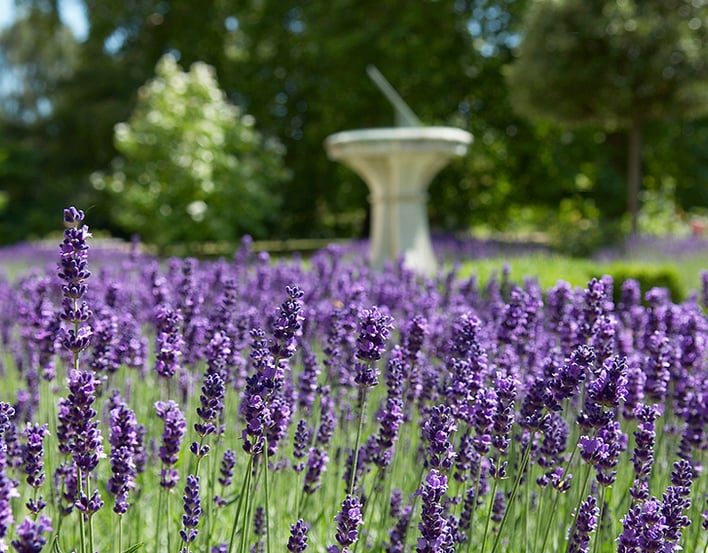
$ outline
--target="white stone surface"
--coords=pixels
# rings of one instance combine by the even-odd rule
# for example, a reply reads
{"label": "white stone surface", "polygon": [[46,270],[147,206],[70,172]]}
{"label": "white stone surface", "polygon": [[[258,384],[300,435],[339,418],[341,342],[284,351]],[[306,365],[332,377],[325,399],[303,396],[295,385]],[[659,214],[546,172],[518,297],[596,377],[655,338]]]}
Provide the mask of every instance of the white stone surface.
{"label": "white stone surface", "polygon": [[370,192],[369,201],[371,205],[370,252],[372,266],[380,268],[386,260],[394,260],[403,255],[406,266],[420,273],[429,275],[435,272],[437,264],[432,247],[427,216],[427,189],[431,180],[452,158],[465,155],[473,135],[461,129],[449,127],[396,127],[365,129],[338,132],[325,139],[325,149],[329,158],[344,164],[356,172],[367,184]]}

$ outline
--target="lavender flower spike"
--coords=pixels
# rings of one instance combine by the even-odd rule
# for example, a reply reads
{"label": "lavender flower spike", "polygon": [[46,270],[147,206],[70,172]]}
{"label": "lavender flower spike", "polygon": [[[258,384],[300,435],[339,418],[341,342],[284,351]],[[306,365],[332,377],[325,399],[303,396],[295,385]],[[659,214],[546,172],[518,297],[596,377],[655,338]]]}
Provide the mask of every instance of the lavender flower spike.
{"label": "lavender flower spike", "polygon": [[159,401],[155,403],[155,409],[158,417],[164,421],[164,429],[162,437],[162,444],[159,449],[160,458],[164,466],[161,472],[161,478],[160,485],[167,489],[175,488],[178,478],[177,470],[170,468],[177,462],[180,449],[181,441],[186,429],[186,423],[185,418],[178,405],[172,400],[167,401]]}
{"label": "lavender flower spike", "polygon": [[416,549],[417,553],[454,553],[453,538],[449,524],[443,513],[442,499],[447,490],[447,477],[433,468],[427,476],[419,492],[422,499],[421,521],[418,526],[422,536],[418,540]]}
{"label": "lavender flower spike", "polygon": [[63,282],[62,289],[63,296],[61,318],[75,327],[69,330],[62,330],[61,341],[64,347],[76,355],[87,347],[92,332],[89,326],[79,326],[90,318],[91,313],[84,298],[87,292],[85,281],[92,275],[88,270],[87,257],[88,246],[87,239],[91,236],[86,225],[79,226],[85,217],[83,211],[71,207],[64,210],[64,220],[65,226],[64,239],[60,248],[60,261],[58,275]]}
{"label": "lavender flower spike", "polygon": [[51,519],[43,515],[38,520],[34,521],[27,517],[24,522],[17,527],[17,538],[11,542],[14,549],[19,553],[40,553],[42,549],[47,542],[47,538],[43,534],[54,531],[51,525]]}
{"label": "lavender flower spike", "polygon": [[587,553],[591,534],[597,527],[599,511],[596,498],[593,496],[589,496],[582,502],[578,513],[574,531],[568,549],[568,553]]}
{"label": "lavender flower spike", "polygon": [[[27,477],[27,483],[33,488],[37,489],[43,484],[46,478],[43,459],[44,455],[43,443],[44,437],[48,434],[47,425],[41,425],[29,422],[25,430],[26,444],[22,446],[22,451],[23,469]],[[30,499],[27,504],[30,511],[35,514],[40,512],[47,505],[40,496],[39,500]]]}
{"label": "lavender flower spike", "polygon": [[307,536],[310,526],[300,518],[296,523],[291,526],[290,535],[287,545],[287,550],[293,553],[303,553],[307,548]]}
{"label": "lavender flower spike", "polygon": [[356,357],[361,360],[366,361],[376,361],[380,359],[385,348],[385,344],[393,327],[392,318],[383,314],[375,306],[370,309],[364,309],[359,316],[359,335],[356,342],[357,348]]}
{"label": "lavender flower spike", "polygon": [[342,552],[348,551],[347,548],[357,542],[358,538],[358,526],[363,523],[361,508],[361,504],[358,497],[354,495],[347,495],[342,504],[340,512],[336,515],[334,520],[338,523],[337,527],[336,536],[337,542],[343,547]]}
{"label": "lavender flower spike", "polygon": [[190,552],[189,544],[196,539],[198,532],[197,528],[201,514],[200,491],[200,480],[198,476],[190,474],[187,478],[183,499],[184,514],[182,518],[183,527],[180,531],[180,536],[185,545],[182,551],[186,553]]}

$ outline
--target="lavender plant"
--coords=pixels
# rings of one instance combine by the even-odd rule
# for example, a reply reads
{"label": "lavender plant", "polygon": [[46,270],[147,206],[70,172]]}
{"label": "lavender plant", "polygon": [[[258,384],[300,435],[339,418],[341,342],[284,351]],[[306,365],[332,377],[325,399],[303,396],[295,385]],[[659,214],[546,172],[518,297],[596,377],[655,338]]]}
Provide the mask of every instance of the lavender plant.
{"label": "lavender plant", "polygon": [[217,553],[257,551],[369,551],[582,552],[701,551],[708,547],[706,452],[708,448],[708,322],[704,291],[679,305],[663,289],[642,290],[636,282],[614,283],[605,276],[576,289],[564,283],[543,291],[530,278],[518,284],[507,273],[481,287],[474,279],[460,280],[453,270],[423,280],[398,263],[377,272],[333,247],[317,253],[307,262],[252,253],[247,239],[233,260],[155,260],[135,255],[102,263],[88,288],[88,232],[82,211],[68,208],[58,277],[37,267],[12,281],[0,280],[0,535],[3,550],[68,552],[207,551]]}

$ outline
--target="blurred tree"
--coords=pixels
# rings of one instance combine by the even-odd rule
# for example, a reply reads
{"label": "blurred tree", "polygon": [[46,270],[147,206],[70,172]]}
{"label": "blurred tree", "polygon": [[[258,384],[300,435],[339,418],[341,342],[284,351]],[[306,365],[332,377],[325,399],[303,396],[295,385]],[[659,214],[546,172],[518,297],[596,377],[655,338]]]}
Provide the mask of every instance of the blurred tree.
{"label": "blurred tree", "polygon": [[47,151],[46,146],[52,139],[49,129],[54,107],[53,101],[61,81],[72,75],[78,61],[79,45],[71,32],[60,20],[56,0],[33,0],[17,4],[15,20],[0,33],[0,160],[0,194],[3,207],[0,211],[0,236],[3,242],[10,242],[33,236],[40,236],[56,226],[46,214],[53,211],[55,215],[62,204],[61,193],[48,178],[46,171]]}
{"label": "blurred tree", "polygon": [[95,188],[108,190],[113,199],[115,219],[129,231],[138,232],[144,240],[162,247],[177,242],[234,241],[245,232],[262,239],[279,208],[278,186],[286,176],[281,164],[282,146],[273,140],[265,141],[254,128],[254,119],[226,101],[211,67],[201,62],[194,62],[187,73],[180,68],[171,54],[162,57],[156,68],[156,77],[141,87],[135,109],[128,122],[117,125],[115,131],[116,148],[122,156],[113,161],[113,170],[109,175],[97,173],[91,177]]}
{"label": "blurred tree", "polygon": [[[6,191],[8,202],[0,217],[0,242],[51,230],[56,212],[71,202],[91,210],[93,225],[124,237],[130,230],[114,221],[109,191],[92,188],[88,178],[94,171],[108,171],[117,152],[113,143],[114,125],[129,118],[137,102],[137,89],[153,75],[156,62],[169,52],[185,67],[199,60],[213,66],[230,101],[255,117],[263,136],[277,137],[286,148],[285,162],[294,178],[281,190],[285,198],[277,218],[267,222],[269,236],[345,236],[366,231],[366,187],[351,171],[327,159],[321,143],[328,134],[350,128],[391,125],[394,119],[389,104],[365,75],[366,64],[376,64],[426,124],[451,124],[471,131],[476,138],[468,156],[447,167],[431,184],[429,208],[432,226],[448,230],[465,229],[475,222],[495,228],[513,228],[529,222],[546,227],[562,201],[566,203],[569,222],[584,212],[618,215],[623,203],[624,141],[619,129],[603,132],[592,129],[569,129],[529,120],[513,111],[503,69],[514,60],[512,52],[523,34],[521,24],[527,0],[422,0],[412,3],[395,0],[332,0],[326,3],[297,0],[205,0],[197,4],[186,0],[84,0],[89,33],[78,45],[77,58],[68,78],[60,78],[43,93],[50,105],[48,116],[33,124],[5,111],[0,122],[0,190]],[[708,143],[708,120],[679,125],[670,121],[647,126],[645,157],[648,169],[662,168],[654,183],[675,181],[676,197],[685,206],[708,205],[703,181]],[[48,10],[63,0],[17,0],[18,5]],[[39,43],[46,37],[42,26],[25,29]],[[686,146],[680,153],[672,152],[672,139]]]}
{"label": "blurred tree", "polygon": [[519,48],[518,59],[511,67],[508,78],[514,105],[518,111],[535,119],[547,119],[564,126],[597,125],[611,131],[626,129],[628,134],[627,177],[627,208],[631,217],[632,230],[636,232],[642,159],[642,133],[650,122],[663,119],[695,117],[708,111],[708,61],[704,56],[708,43],[708,2],[700,0],[544,0],[532,5],[525,23],[523,40]]}
{"label": "blurred tree", "polygon": [[35,123],[49,115],[51,110],[51,97],[59,81],[70,76],[75,68],[78,52],[78,44],[70,29],[60,20],[56,1],[50,2],[29,2],[21,7],[15,20],[0,33],[0,87],[5,91],[0,98],[0,107],[6,119],[19,120],[29,124]]}

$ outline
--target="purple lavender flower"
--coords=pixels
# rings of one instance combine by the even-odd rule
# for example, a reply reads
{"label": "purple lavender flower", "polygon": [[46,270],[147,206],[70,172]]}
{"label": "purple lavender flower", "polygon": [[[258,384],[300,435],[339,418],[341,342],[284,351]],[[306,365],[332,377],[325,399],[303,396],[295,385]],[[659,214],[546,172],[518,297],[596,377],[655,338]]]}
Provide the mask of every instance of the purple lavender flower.
{"label": "purple lavender flower", "polygon": [[314,447],[310,449],[306,469],[303,487],[303,492],[306,494],[313,494],[321,485],[321,476],[324,471],[326,471],[329,460],[327,451]]}
{"label": "purple lavender flower", "polygon": [[260,455],[265,447],[265,435],[267,427],[271,424],[270,417],[270,412],[265,402],[272,392],[272,382],[258,373],[250,376],[246,379],[246,386],[240,410],[246,421],[246,424],[242,432],[243,450],[247,453],[254,456]]}
{"label": "purple lavender flower", "polygon": [[622,431],[619,422],[615,421],[600,428],[595,438],[589,438],[585,436],[581,436],[579,445],[582,459],[596,468],[598,483],[604,486],[609,486],[613,484],[617,473],[614,469],[617,465],[620,453],[626,449],[627,441],[626,436]]}
{"label": "purple lavender flower", "polygon": [[607,360],[600,369],[595,379],[588,385],[587,394],[587,398],[597,405],[615,408],[619,407],[620,403],[625,399],[627,391],[627,364],[625,359],[616,356]]}
{"label": "purple lavender flower", "polygon": [[518,382],[511,376],[505,376],[499,373],[496,375],[496,388],[497,400],[496,410],[493,417],[493,427],[492,444],[499,454],[503,455],[507,450],[510,444],[510,435],[515,415],[514,408],[514,404],[517,394]]}
{"label": "purple lavender flower", "polygon": [[[7,468],[7,461],[6,446],[3,438],[0,437],[0,546],[4,546],[4,539],[7,535],[8,531],[14,520],[11,499],[14,497],[19,497],[17,490],[17,482],[13,481],[8,475]],[[5,418],[1,414],[0,418]]]}
{"label": "purple lavender flower", "polygon": [[587,338],[592,336],[594,327],[597,320],[604,314],[611,310],[612,306],[611,300],[612,296],[612,284],[611,280],[593,278],[588,284],[584,294],[583,317],[581,321],[580,328],[581,335]]}
{"label": "purple lavender flower", "polygon": [[642,508],[642,504],[638,504],[631,507],[627,513],[623,518],[622,522],[623,526],[623,531],[619,536],[617,540],[618,544],[617,553],[639,553],[639,537],[640,533],[639,520]]}
{"label": "purple lavender flower", "polygon": [[184,416],[179,407],[173,400],[159,401],[154,405],[157,416],[164,421],[164,429],[162,437],[162,443],[159,449],[159,455],[163,465],[161,472],[161,478],[160,485],[167,489],[171,489],[176,486],[178,478],[178,474],[177,470],[170,468],[177,462],[180,449],[181,441],[186,430],[186,424]]}
{"label": "purple lavender flower", "polygon": [[425,317],[420,315],[415,315],[408,323],[402,333],[401,340],[402,346],[406,353],[406,358],[410,360],[415,358],[419,351],[421,351],[425,343],[426,338],[429,334],[429,326]]}
{"label": "purple lavender flower", "polygon": [[497,409],[498,398],[496,392],[493,388],[482,388],[477,391],[473,400],[473,424],[476,432],[473,442],[476,451],[481,455],[486,455],[490,450],[492,441],[491,432],[494,422],[494,416]]}
{"label": "purple lavender flower", "polygon": [[54,474],[54,486],[57,498],[58,507],[61,515],[66,516],[72,512],[78,496],[78,472],[76,466],[73,462],[68,461],[59,465]]}
{"label": "purple lavender flower", "polygon": [[118,334],[118,317],[110,310],[106,308],[102,308],[98,312],[92,340],[92,352],[88,363],[90,368],[99,374],[108,375],[115,373],[120,366],[120,361],[117,356]]}
{"label": "purple lavender flower", "polygon": [[671,363],[672,350],[669,339],[665,333],[657,331],[652,334],[647,338],[646,343],[647,356],[643,366],[646,377],[645,384],[645,392],[649,399],[657,403],[663,403],[667,397]]}
{"label": "purple lavender flower", "polygon": [[656,434],[655,427],[655,421],[660,414],[660,409],[656,406],[639,405],[635,412],[636,418],[640,421],[638,427],[634,432],[636,446],[633,452],[632,459],[635,477],[634,483],[630,489],[630,493],[635,501],[643,501],[648,498],[648,481],[652,469],[654,458],[654,451]]}
{"label": "purple lavender flower", "polygon": [[501,491],[497,491],[494,498],[492,506],[492,511],[491,520],[494,522],[499,523],[502,521],[504,514],[506,510],[506,497],[505,493]]}
{"label": "purple lavender flower", "polygon": [[639,533],[638,540],[639,550],[643,553],[651,553],[663,551],[665,546],[666,520],[662,512],[662,507],[660,502],[652,498],[646,501],[641,507],[641,511],[639,515]]}
{"label": "purple lavender flower", "polygon": [[328,386],[321,389],[320,412],[320,425],[316,434],[316,443],[322,447],[326,447],[332,439],[336,423],[333,403]]}
{"label": "purple lavender flower", "polygon": [[87,288],[85,282],[92,274],[88,271],[87,260],[87,253],[88,249],[87,238],[91,237],[86,225],[78,226],[84,219],[84,212],[71,207],[64,210],[64,216],[65,226],[64,239],[60,247],[60,261],[58,275],[63,282],[62,289],[64,299],[62,304],[63,308],[62,315],[63,320],[77,325],[87,321],[91,314],[86,302],[78,303],[86,296]]}
{"label": "purple lavender flower", "polygon": [[386,553],[402,553],[405,551],[404,546],[405,539],[409,524],[412,512],[412,505],[406,505],[403,509],[394,526],[388,533],[390,540],[390,542],[386,548]]}
{"label": "purple lavender flower", "polygon": [[513,344],[520,340],[526,332],[529,321],[528,319],[527,306],[532,298],[525,291],[515,285],[511,290],[509,303],[504,306],[500,319],[500,323],[497,332],[498,341],[504,344]]}
{"label": "purple lavender flower", "polygon": [[543,439],[540,445],[539,449],[537,461],[540,467],[549,468],[556,466],[564,461],[564,453],[566,449],[569,432],[568,424],[560,414],[552,412],[545,420],[540,429],[543,434]]}
{"label": "purple lavender flower", "polygon": [[98,382],[93,372],[87,371],[72,370],[69,375],[68,389],[70,393],[61,406],[66,408],[66,422],[68,426],[69,448],[75,463],[85,476],[96,468],[100,458],[104,457],[101,432],[100,431],[99,422],[96,418],[97,412],[92,406],[95,402]]}
{"label": "purple lavender flower", "polygon": [[[226,449],[222,458],[220,466],[220,476],[218,477],[218,481],[221,485],[223,489],[227,487],[233,482],[233,473],[236,460],[234,451],[230,449]],[[227,500],[222,495],[216,494],[213,499],[215,504],[219,507],[223,507],[227,505]]]}
{"label": "purple lavender flower", "polygon": [[304,317],[302,313],[303,306],[300,300],[304,296],[304,292],[296,286],[287,286],[286,291],[288,295],[288,299],[281,305],[278,315],[273,323],[273,335],[276,339],[272,345],[271,353],[278,359],[288,359],[294,355],[296,348],[296,343],[295,336],[300,331]]}
{"label": "purple lavender flower", "polygon": [[[47,425],[40,425],[36,423],[28,423],[24,432],[26,443],[22,447],[23,470],[27,477],[27,483],[36,490],[44,483],[45,479],[44,464],[43,460],[44,454],[43,443],[44,437],[48,434]],[[41,496],[36,500],[33,498],[28,501],[27,506],[30,511],[35,514],[39,513],[46,505]]]}
{"label": "purple lavender flower", "polygon": [[292,414],[292,407],[287,397],[280,391],[272,397],[269,406],[269,412],[270,423],[267,427],[266,432],[268,447],[267,455],[270,457],[276,454],[279,442],[287,433],[291,422]]}
{"label": "purple lavender flower", "polygon": [[573,397],[579,393],[581,385],[584,381],[595,360],[595,354],[593,349],[584,345],[582,345],[575,349],[567,361],[553,376],[550,380],[548,386],[553,395],[556,405],[566,399]]}
{"label": "purple lavender flower", "polygon": [[307,548],[307,536],[310,526],[300,518],[296,523],[291,526],[290,535],[287,545],[287,550],[294,553],[303,553]]}
{"label": "purple lavender flower", "polygon": [[297,462],[292,466],[296,472],[301,472],[304,468],[304,462],[300,462],[306,455],[306,451],[312,439],[312,433],[305,419],[299,419],[293,438],[293,456]]}
{"label": "purple lavender flower", "polygon": [[116,405],[111,411],[111,429],[109,441],[112,447],[109,459],[111,465],[112,475],[108,482],[108,489],[115,497],[113,511],[120,515],[125,514],[129,508],[128,497],[129,491],[135,487],[135,478],[137,474],[137,469],[135,458],[141,446],[141,442],[138,430],[139,426],[134,412],[116,395]]}
{"label": "purple lavender flower", "polygon": [[384,468],[390,465],[393,455],[393,450],[395,443],[398,439],[399,428],[404,419],[402,400],[396,397],[389,397],[380,411],[377,418],[380,424],[378,433],[375,438],[376,444],[372,457],[372,461],[380,468]]}
{"label": "purple lavender flower", "polygon": [[421,522],[417,524],[422,536],[418,538],[416,550],[419,553],[454,553],[454,545],[448,521],[443,514],[442,498],[447,491],[447,477],[433,468],[426,477],[418,493],[422,498]]}
{"label": "purple lavender flower", "polygon": [[315,401],[317,389],[317,381],[321,371],[314,353],[308,347],[303,347],[303,371],[300,373],[298,381],[298,407],[303,410],[306,414],[310,415]]}
{"label": "purple lavender flower", "polygon": [[225,487],[230,485],[232,483],[234,466],[236,461],[235,452],[228,448],[224,453],[220,468],[220,476],[218,480],[221,485]]}
{"label": "purple lavender flower", "polygon": [[215,422],[223,410],[223,404],[225,393],[225,389],[222,376],[217,371],[206,375],[201,389],[200,404],[196,411],[202,422],[198,422],[194,424],[194,429],[201,438],[216,432],[216,426]]}
{"label": "purple lavender flower", "polygon": [[334,519],[338,523],[335,536],[338,543],[343,547],[345,551],[359,539],[358,526],[363,523],[360,500],[356,495],[347,495],[342,504],[341,509]]}
{"label": "purple lavender flower", "polygon": [[568,549],[568,553],[587,553],[592,532],[597,528],[599,512],[596,497],[589,496],[581,503],[578,513],[574,529],[570,541]]}
{"label": "purple lavender flower", "polygon": [[371,308],[362,310],[359,315],[359,333],[356,344],[357,345],[356,358],[368,362],[380,360],[393,327],[392,318],[380,312],[377,306]]}
{"label": "purple lavender flower", "polygon": [[24,522],[16,528],[17,538],[11,542],[14,549],[19,553],[40,553],[42,549],[47,542],[47,538],[43,534],[52,532],[51,519],[45,515],[41,515],[36,521],[26,517]]}
{"label": "purple lavender flower", "polygon": [[44,457],[43,441],[48,432],[47,424],[40,425],[36,423],[28,423],[24,433],[27,442],[22,446],[23,470],[27,476],[27,483],[34,488],[38,488],[45,482],[45,477],[43,457]]}
{"label": "purple lavender flower", "polygon": [[403,494],[400,488],[396,488],[392,490],[389,502],[389,516],[394,519],[400,518],[402,513],[403,503]]}
{"label": "purple lavender flower", "polygon": [[681,536],[682,530],[690,525],[691,521],[685,514],[691,506],[691,487],[694,476],[693,469],[689,461],[682,459],[674,463],[674,469],[671,476],[671,485],[667,489],[662,498],[662,514],[664,515],[666,524],[665,537],[667,543],[672,545],[671,551],[677,551],[677,544]]}
{"label": "purple lavender flower", "polygon": [[519,424],[524,428],[530,430],[536,430],[540,428],[548,415],[545,411],[545,407],[547,402],[547,384],[545,378],[539,376],[531,383],[521,404]]}
{"label": "purple lavender flower", "polygon": [[172,377],[180,367],[180,360],[184,343],[180,327],[183,321],[182,316],[180,312],[164,305],[157,305],[155,317],[157,324],[157,330],[155,340],[155,349],[156,355],[155,366],[155,370],[160,377],[168,378]]}
{"label": "purple lavender flower", "polygon": [[438,405],[431,408],[428,415],[422,427],[423,438],[428,445],[427,451],[426,466],[447,471],[452,467],[455,457],[455,453],[450,438],[451,434],[458,428],[450,408],[445,405]]}
{"label": "purple lavender flower", "polygon": [[200,480],[198,476],[188,474],[183,499],[183,507],[184,513],[182,519],[182,529],[180,529],[180,536],[185,546],[183,551],[190,551],[189,546],[196,538],[198,534],[197,526],[198,526],[201,513],[200,490]]}

